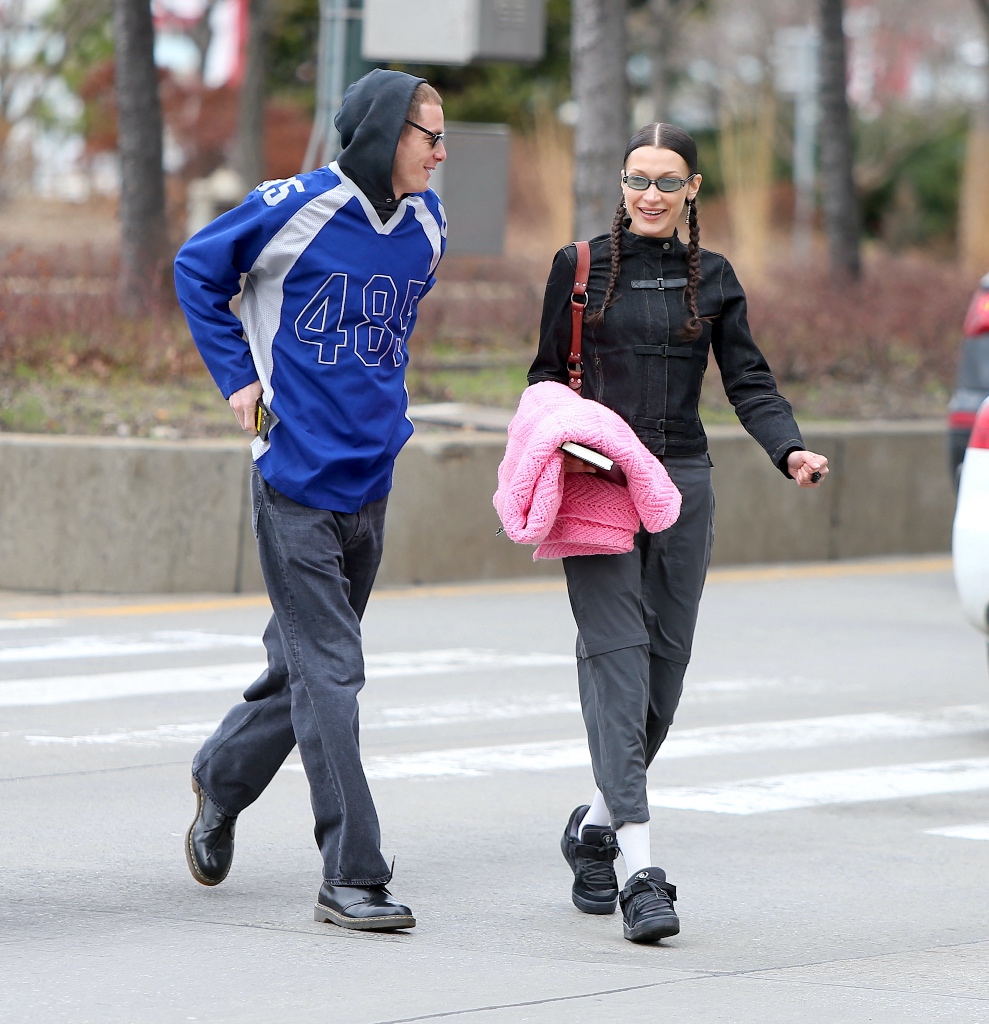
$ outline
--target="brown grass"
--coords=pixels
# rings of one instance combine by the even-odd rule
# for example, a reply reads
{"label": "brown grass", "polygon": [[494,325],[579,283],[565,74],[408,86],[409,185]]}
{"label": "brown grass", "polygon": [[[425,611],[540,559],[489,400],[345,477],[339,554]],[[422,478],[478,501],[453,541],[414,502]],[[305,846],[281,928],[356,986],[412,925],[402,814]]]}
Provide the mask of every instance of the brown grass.
{"label": "brown grass", "polygon": [[7,375],[22,369],[55,373],[73,372],[108,379],[115,371],[135,374],[154,381],[182,379],[188,375],[202,373],[201,364],[179,311],[170,303],[151,309],[140,319],[125,319],[117,313],[115,258],[97,250],[54,250],[48,255],[16,248],[0,257],[0,373]]}
{"label": "brown grass", "polygon": [[[209,380],[177,308],[165,305],[137,321],[122,320],[116,313],[112,204],[95,219],[93,206],[47,208],[39,203],[28,223],[10,206],[0,211],[0,393],[6,404],[27,397],[36,412],[14,420],[0,417],[0,429],[111,431],[126,420],[137,434],[165,423],[161,410],[181,404],[184,437],[222,430],[228,412]],[[764,281],[758,286],[746,278],[752,331],[801,416],[852,417],[941,415],[953,382],[964,312],[977,279],[943,259],[919,254],[895,258],[877,249],[867,253],[865,280],[854,287],[833,283],[821,252],[810,265],[792,265],[785,234],[773,237]],[[544,283],[553,251],[568,240],[569,209],[555,191],[565,172],[566,139],[554,137],[520,144],[524,161],[514,168],[508,254],[505,258],[449,257],[442,265],[436,290],[423,302],[412,343],[413,369],[409,381],[414,400],[457,399],[511,406],[524,384],[524,373],[536,344]],[[701,207],[702,240],[733,257],[724,202],[709,202]],[[705,418],[717,420],[725,403],[715,374],[705,393]],[[173,388],[166,398],[147,392],[145,421],[124,402],[143,388]]]}

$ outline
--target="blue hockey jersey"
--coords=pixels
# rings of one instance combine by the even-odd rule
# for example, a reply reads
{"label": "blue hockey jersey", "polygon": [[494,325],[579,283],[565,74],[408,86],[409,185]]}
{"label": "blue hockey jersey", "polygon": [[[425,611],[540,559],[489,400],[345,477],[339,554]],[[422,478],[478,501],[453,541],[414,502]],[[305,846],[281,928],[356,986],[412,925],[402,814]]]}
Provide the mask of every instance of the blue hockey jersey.
{"label": "blue hockey jersey", "polygon": [[[240,206],[216,219],[182,246],[175,262],[176,290],[197,347],[224,397],[260,379],[264,402],[277,418],[266,442],[256,437],[251,448],[264,480],[294,501],[315,508],[351,513],[390,491],[395,457],[412,433],[405,382],[406,342],[415,324],[418,302],[435,283],[433,273],[445,249],[446,221],[441,203],[433,191],[406,196],[386,224],[360,189],[335,163],[306,174],[261,184]],[[241,290],[241,275],[245,275],[239,321],[229,310],[230,299]]]}

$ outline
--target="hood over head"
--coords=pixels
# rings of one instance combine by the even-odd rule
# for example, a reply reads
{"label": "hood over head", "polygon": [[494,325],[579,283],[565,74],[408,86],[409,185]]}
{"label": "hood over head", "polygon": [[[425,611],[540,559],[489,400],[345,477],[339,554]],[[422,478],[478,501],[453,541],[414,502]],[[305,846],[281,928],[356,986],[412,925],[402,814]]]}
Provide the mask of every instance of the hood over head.
{"label": "hood over head", "polygon": [[342,147],[336,160],[345,174],[354,180],[375,206],[387,204],[394,206],[395,199],[392,184],[392,171],[398,142],[405,127],[404,122],[416,88],[426,80],[397,71],[374,69],[347,88],[340,110],[333,120],[339,133]]}

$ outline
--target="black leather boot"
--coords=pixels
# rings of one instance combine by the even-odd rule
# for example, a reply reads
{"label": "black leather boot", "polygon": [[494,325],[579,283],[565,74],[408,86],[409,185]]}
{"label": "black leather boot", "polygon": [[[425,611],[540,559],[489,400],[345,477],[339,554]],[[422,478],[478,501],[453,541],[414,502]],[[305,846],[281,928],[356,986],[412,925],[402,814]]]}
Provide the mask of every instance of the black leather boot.
{"label": "black leather boot", "polygon": [[675,886],[667,882],[665,870],[655,867],[649,867],[630,876],[620,895],[624,925],[624,936],[631,941],[645,943],[678,934],[680,929],[679,921],[672,904],[677,899]]}
{"label": "black leather boot", "polygon": [[398,902],[384,885],[363,887],[332,885],[324,881],[319,892],[314,911],[314,920],[318,923],[331,923],[345,928],[361,930],[388,931],[415,927],[416,922],[411,910]]}
{"label": "black leather boot", "polygon": [[614,865],[618,850],[615,831],[608,826],[589,826],[583,830],[583,837],[579,839],[579,825],[588,810],[589,805],[581,805],[572,812],[561,841],[561,849],[575,876],[572,891],[572,899],[575,906],[585,913],[602,915],[613,913],[617,906],[619,891]]}
{"label": "black leather boot", "polygon": [[229,872],[233,858],[236,817],[224,814],[193,778],[192,788],[197,797],[197,807],[196,816],[187,833],[185,847],[187,863],[194,879],[204,885],[213,886],[223,881]]}

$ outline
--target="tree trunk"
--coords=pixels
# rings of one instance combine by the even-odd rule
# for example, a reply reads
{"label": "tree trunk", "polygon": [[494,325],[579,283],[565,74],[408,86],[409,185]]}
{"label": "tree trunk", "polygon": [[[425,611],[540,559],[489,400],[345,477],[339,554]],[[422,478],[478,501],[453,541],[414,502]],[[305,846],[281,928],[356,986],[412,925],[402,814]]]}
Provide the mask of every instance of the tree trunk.
{"label": "tree trunk", "polygon": [[853,174],[854,150],[846,86],[847,79],[845,38],[843,28],[844,0],[819,0],[821,27],[820,60],[820,156],[822,176],[822,196],[831,267],[838,274],[857,280],[861,272],[860,249],[860,218]]}
{"label": "tree trunk", "polygon": [[626,0],[572,0],[572,89],[578,112],[574,137],[575,169],[574,177],[575,237],[586,239],[610,230],[620,193],[620,174],[623,154],[628,138],[628,100],[625,67],[627,60],[625,18]]}
{"label": "tree trunk", "polygon": [[264,106],[266,94],[265,78],[268,36],[268,0],[249,0],[248,16],[249,23],[244,75],[239,96],[238,137],[238,169],[245,190],[252,188],[264,179]]}
{"label": "tree trunk", "polygon": [[975,0],[975,3],[978,10],[983,19],[984,27],[989,34],[989,0]]}
{"label": "tree trunk", "polygon": [[150,301],[160,298],[168,256],[168,245],[165,215],[165,190],[162,160],[162,118],[158,87],[158,77],[153,55],[154,33],[149,0],[113,0],[113,27],[115,42],[115,84],[118,109],[118,147],[120,155],[121,184],[120,191],[121,259],[118,285],[120,309],[127,315],[135,315],[148,309]]}

